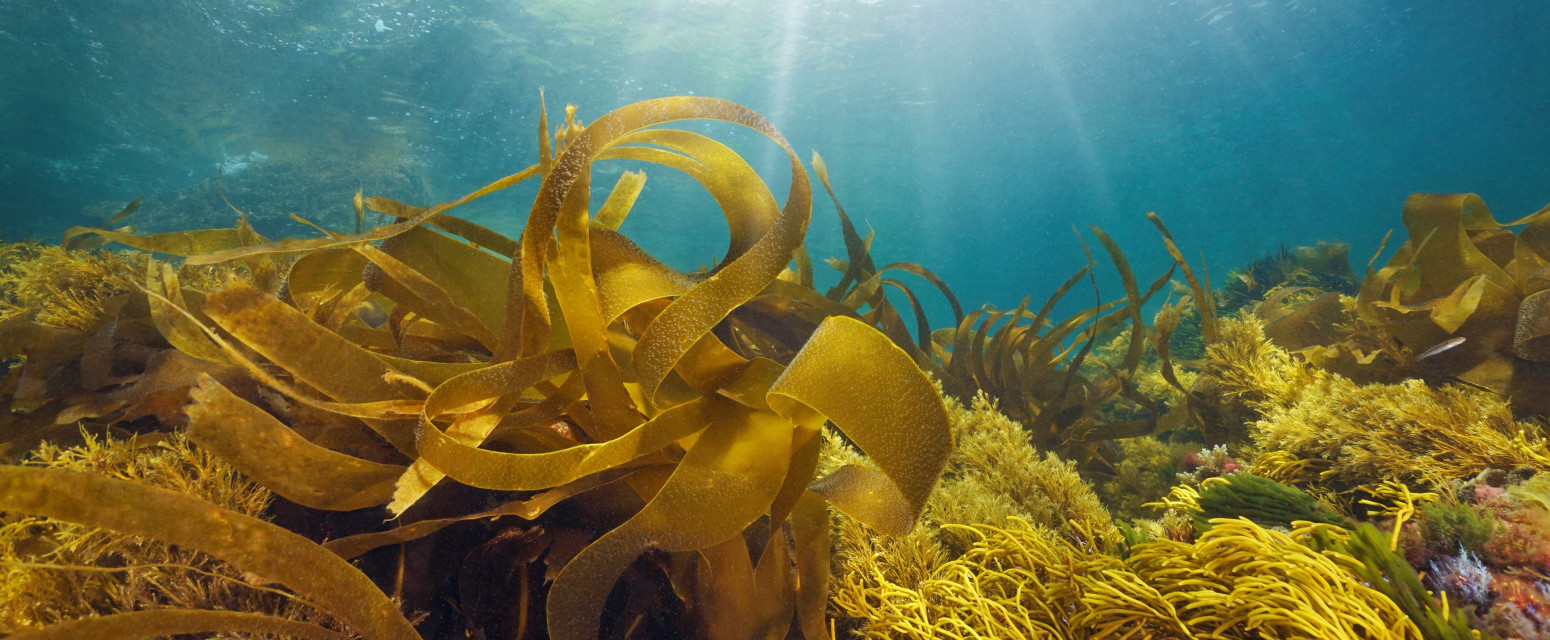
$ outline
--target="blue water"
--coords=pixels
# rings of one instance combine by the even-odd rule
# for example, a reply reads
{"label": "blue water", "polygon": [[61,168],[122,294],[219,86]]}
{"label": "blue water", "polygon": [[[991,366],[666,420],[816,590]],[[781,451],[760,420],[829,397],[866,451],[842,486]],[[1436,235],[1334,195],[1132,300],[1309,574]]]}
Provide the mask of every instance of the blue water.
{"label": "blue water", "polygon": [[[82,207],[148,194],[141,227],[156,227],[156,198],[213,176],[216,164],[239,167],[309,155],[340,167],[390,156],[422,168],[425,194],[446,200],[534,162],[539,86],[546,90],[552,119],[571,101],[585,121],[631,101],[689,93],[733,99],[769,116],[801,153],[822,152],[851,215],[877,232],[874,252],[880,261],[913,260],[939,271],[968,304],[1014,305],[1025,294],[1045,295],[1084,259],[1072,229],[1100,224],[1126,248],[1144,280],[1167,264],[1144,211],[1161,213],[1189,254],[1218,274],[1287,242],[1349,241],[1358,271],[1385,231],[1397,226],[1404,197],[1414,191],[1474,191],[1504,219],[1520,217],[1550,202],[1550,6],[1540,2],[1357,2],[1330,0],[1223,2],[880,0],[523,1],[424,2],[147,0],[0,0],[0,236],[55,237],[69,225],[98,223]],[[692,267],[722,252],[726,233],[712,202],[687,180],[649,167],[650,182],[625,231],[676,266]],[[532,186],[469,207],[462,214],[515,235],[521,227]],[[784,196],[783,156],[748,134],[712,127],[732,140]],[[819,195],[808,244],[815,257],[844,254],[828,200]],[[317,210],[283,195],[235,204],[254,211]],[[210,204],[207,225],[229,225],[233,214]],[[307,236],[304,226],[279,225],[264,232]],[[1114,279],[1104,276],[1105,294],[1118,295]]]}

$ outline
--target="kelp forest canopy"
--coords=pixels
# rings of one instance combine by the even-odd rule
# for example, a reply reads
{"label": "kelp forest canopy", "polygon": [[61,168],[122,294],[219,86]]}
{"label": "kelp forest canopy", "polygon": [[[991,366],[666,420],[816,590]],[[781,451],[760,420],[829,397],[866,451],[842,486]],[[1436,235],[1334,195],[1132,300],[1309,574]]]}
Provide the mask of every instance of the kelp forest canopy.
{"label": "kelp forest canopy", "polygon": [[[959,424],[963,403],[1002,414],[1010,449],[1032,447],[1076,495],[1084,476],[1125,479],[1126,440],[1172,431],[1200,432],[1200,444],[1271,449],[1236,493],[1213,485],[1164,500],[1204,532],[1226,517],[1300,528],[1273,537],[1238,519],[1189,545],[1249,538],[1360,592],[1362,612],[1399,631],[1421,617],[1456,624],[1447,607],[1402,609],[1330,554],[1394,560],[1366,547],[1377,533],[1340,530],[1344,515],[1314,500],[1375,497],[1383,480],[1441,484],[1505,456],[1526,466],[1550,466],[1538,426],[1514,421],[1504,402],[1473,407],[1501,423],[1473,433],[1473,450],[1443,438],[1411,443],[1443,461],[1418,473],[1375,472],[1369,459],[1275,422],[1308,389],[1339,375],[1371,384],[1414,376],[1502,393],[1520,411],[1543,413],[1550,214],[1541,210],[1506,231],[1475,196],[1415,195],[1404,210],[1410,240],[1357,287],[1343,246],[1298,247],[1233,273],[1218,294],[1157,216],[1148,214],[1173,262],[1165,272],[1139,280],[1117,242],[1096,226],[1088,230],[1121,282],[1123,294],[1101,297],[1093,254],[1045,299],[1025,298],[1014,310],[965,309],[945,281],[920,263],[875,261],[814,152],[809,167],[836,207],[847,255],[830,259],[839,283],[819,292],[804,243],[815,198],[807,164],[766,118],[728,100],[674,96],[627,105],[582,126],[571,106],[555,129],[541,116],[537,163],[456,200],[427,207],[357,193],[352,233],[315,226],[317,238],[271,240],[255,232],[235,202],[235,227],[146,234],[128,228],[71,228],[60,247],[12,248],[13,269],[0,324],[0,348],[9,359],[0,452],[15,463],[0,467],[0,511],[112,531],[200,554],[207,573],[261,606],[238,610],[162,598],[154,606],[32,619],[55,624],[4,629],[18,637],[120,638],[166,634],[265,633],[314,638],[413,638],[479,629],[490,637],[584,639],[678,632],[721,638],[831,638],[831,593],[883,593],[893,586],[832,585],[831,516],[904,541],[926,520],[954,532],[936,498],[944,471],[957,487],[969,476],[957,445],[975,437]],[[602,203],[591,203],[594,162],[624,159],[681,171],[706,188],[724,214],[730,239],[724,258],[702,272],[671,269],[619,232],[646,184],[645,172],[624,172]],[[46,443],[86,436],[89,448],[128,438],[131,447],[204,455],[274,498],[272,513],[146,480],[143,472],[80,473]],[[990,540],[1163,581],[1169,556],[1196,549],[1148,535],[1100,515],[1058,541],[1032,529],[985,529],[957,549],[969,565],[995,555]],[[760,133],[784,150],[792,175],[783,206],[744,158],[710,136],[665,126],[690,119],[733,123]],[[523,231],[515,240],[455,215],[457,207],[530,179],[540,183]],[[922,295],[945,298],[954,322],[933,328]],[[1400,436],[1380,433],[1359,441],[1376,458]],[[1096,298],[1068,318],[1055,313],[1076,291]],[[1102,604],[1045,580],[1050,599]],[[1457,334],[1467,340],[1444,356],[1421,353]],[[840,608],[896,606],[835,595]],[[1052,509],[1050,528],[1076,522],[1075,511]],[[1172,617],[1187,638],[1204,619]],[[1149,324],[1142,311],[1161,294],[1167,299]],[[1090,611],[1045,625],[1070,629]],[[368,212],[391,220],[368,229]],[[101,252],[111,242],[137,252]]]}

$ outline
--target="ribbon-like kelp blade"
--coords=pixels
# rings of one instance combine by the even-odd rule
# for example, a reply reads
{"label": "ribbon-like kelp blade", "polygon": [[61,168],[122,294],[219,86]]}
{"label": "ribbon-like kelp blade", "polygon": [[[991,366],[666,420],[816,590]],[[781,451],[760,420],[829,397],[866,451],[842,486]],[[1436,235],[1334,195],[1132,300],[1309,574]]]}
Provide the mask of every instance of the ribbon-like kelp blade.
{"label": "ribbon-like kelp blade", "polygon": [[792,171],[792,183],[785,207],[766,233],[746,252],[676,299],[655,319],[642,336],[635,352],[635,366],[645,398],[650,402],[667,374],[695,342],[735,308],[758,294],[784,270],[796,248],[801,245],[811,213],[811,192],[807,175],[794,151],[766,120],[749,110],[731,103],[715,102],[704,104],[688,99],[684,106],[690,115],[696,111],[690,105],[699,105],[700,109],[715,108],[720,119],[750,127],[775,140],[787,153]]}
{"label": "ribbon-like kelp blade", "polygon": [[86,227],[72,227],[63,234],[67,246],[75,237],[90,234],[94,234],[111,241],[144,251],[189,257],[191,265],[196,257],[226,250],[232,250],[244,246],[242,235],[238,229],[212,229],[172,232],[143,235]]}
{"label": "ribbon-like kelp blade", "polygon": [[900,270],[910,273],[925,279],[943,295],[948,302],[953,312],[955,325],[962,321],[964,313],[958,300],[946,283],[939,276],[929,269],[921,265],[911,262],[893,262],[882,267],[877,271]]}
{"label": "ribbon-like kelp blade", "polygon": [[947,460],[952,445],[948,418],[940,397],[926,376],[903,350],[875,329],[850,318],[836,317],[824,321],[769,391],[770,406],[800,425],[812,420],[810,411],[829,419],[877,465],[879,472],[849,466],[843,478],[826,477],[824,493],[835,507],[885,534],[901,535],[911,530]]}
{"label": "ribbon-like kelp blade", "polygon": [[267,634],[309,640],[346,640],[347,636],[313,624],[264,614],[228,611],[185,609],[154,609],[99,616],[91,616],[38,629],[20,632],[7,636],[7,640],[132,640],[190,634],[227,634],[238,633]]}
{"label": "ribbon-like kelp blade", "polygon": [[[449,381],[428,398],[419,442],[420,460],[450,477],[471,486],[495,490],[539,490],[558,486],[592,474],[614,468],[661,449],[679,439],[704,429],[707,423],[702,400],[677,406],[624,434],[606,442],[581,445],[546,453],[524,454],[484,450],[458,440],[435,426],[433,419],[449,410],[482,400],[517,392],[545,379],[573,370],[574,362],[567,351],[502,364]],[[407,487],[416,487],[402,479],[392,509],[398,513],[418,497],[404,493]]]}
{"label": "ribbon-like kelp blade", "polygon": [[431,218],[444,212],[495,192],[502,190],[538,174],[537,165],[503,178],[457,200],[443,203],[423,210],[418,215],[403,222],[374,228],[364,233],[342,238],[288,239],[259,246],[248,246],[236,245],[242,248],[204,252],[189,257],[187,264],[194,265],[215,264],[253,256],[304,253],[326,248],[343,247],[385,240],[427,222]]}
{"label": "ribbon-like kelp blade", "polygon": [[602,229],[591,229],[590,233],[592,269],[598,292],[599,303],[604,321],[610,324],[630,309],[650,300],[678,296],[698,282],[693,278],[668,266],[646,252],[622,234]]}
{"label": "ribbon-like kelp blade", "polygon": [[[779,215],[779,207],[765,183],[740,155],[720,142],[700,134],[676,129],[652,129],[632,133],[615,140],[597,159],[628,157],[653,162],[678,169],[697,180],[714,198],[727,219],[730,241],[723,264],[742,256],[767,232]],[[679,152],[675,154],[651,148],[617,146],[625,144],[649,144]],[[641,151],[656,152],[643,156],[637,155]]]}
{"label": "ribbon-like kelp blade", "polygon": [[1162,377],[1172,386],[1179,391],[1187,393],[1188,391],[1179,381],[1172,361],[1170,340],[1172,333],[1180,318],[1180,310],[1185,303],[1181,300],[1178,306],[1166,302],[1153,319],[1156,333],[1155,347],[1159,357],[1159,366]]}
{"label": "ribbon-like kelp blade", "polygon": [[666,482],[640,512],[584,549],[556,576],[547,604],[550,637],[556,640],[591,640],[596,639],[605,601],[616,580],[637,556],[651,548],[672,552],[700,550],[728,540],[766,513],[786,474],[789,457],[769,452],[791,450],[792,424],[781,417],[754,411],[729,399],[713,396],[675,407],[670,412],[696,405],[708,424]]}
{"label": "ribbon-like kelp blade", "polygon": [[194,402],[186,410],[189,417],[188,434],[190,440],[221,458],[252,480],[291,501],[314,509],[347,511],[385,504],[392,495],[395,481],[406,470],[403,466],[372,462],[329,450],[310,442],[260,408],[236,396],[208,375],[202,375],[199,387],[189,392]]}
{"label": "ribbon-like kelp blade", "polygon": [[[483,226],[449,214],[441,213],[429,218],[422,224],[440,229],[454,235],[459,236],[479,246],[509,259],[515,256],[518,249],[517,242]],[[425,208],[412,206],[383,197],[372,197],[365,200],[366,205],[378,212],[390,215],[400,220],[415,219]]]}
{"label": "ribbon-like kelp blade", "polygon": [[861,238],[831,187],[826,167],[820,155],[815,151],[812,155],[812,164],[815,171],[834,204],[841,223],[842,235],[849,259],[846,270],[840,282],[827,293],[826,297],[837,300],[841,298],[849,285],[853,282],[859,283],[877,271],[867,249],[868,243]]}
{"label": "ribbon-like kelp blade", "polygon": [[1195,297],[1196,305],[1201,317],[1201,336],[1207,344],[1214,342],[1217,331],[1214,294],[1208,286],[1203,287],[1192,270],[1185,261],[1181,252],[1160,217],[1153,212],[1149,212],[1145,215],[1160,231],[1166,249],[1183,273]]}
{"label": "ribbon-like kelp blade", "polygon": [[0,465],[0,510],[52,518],[144,537],[204,552],[231,565],[240,571],[249,572],[286,586],[299,596],[315,603],[369,640],[416,640],[420,637],[398,609],[365,575],[327,550],[297,534],[258,519],[224,509],[187,494],[93,474],[56,469]]}
{"label": "ribbon-like kelp blade", "polygon": [[170,265],[153,260],[148,260],[146,289],[154,294],[147,297],[152,322],[164,339],[177,350],[205,361],[223,365],[232,365],[231,361],[188,314],[193,313],[189,309],[175,271]]}
{"label": "ribbon-like kelp blade", "polygon": [[484,327],[493,332],[504,325],[506,285],[505,275],[510,269],[510,261],[474,246],[426,228],[416,228],[383,242],[381,249],[443,289],[453,305],[478,317]]}
{"label": "ribbon-like kelp blade", "polygon": [[1091,230],[1099,240],[1114,264],[1121,277],[1122,285],[1125,291],[1132,324],[1126,356],[1119,369],[1129,375],[1133,375],[1144,354],[1146,333],[1144,319],[1141,313],[1142,301],[1138,285],[1128,262],[1117,243],[1097,226],[1089,226]]}
{"label": "ribbon-like kelp blade", "polygon": [[575,353],[576,367],[584,378],[596,425],[589,435],[596,440],[606,440],[625,432],[639,424],[641,420],[624,386],[621,372],[611,353],[607,336],[607,323],[603,317],[598,292],[592,272],[588,219],[589,175],[582,175],[566,198],[556,219],[557,244],[549,257],[549,274],[556,301],[565,319],[567,332]]}
{"label": "ribbon-like kelp blade", "polygon": [[625,171],[620,176],[609,196],[595,217],[597,224],[608,230],[617,231],[625,220],[644,187],[647,178],[644,171],[635,172]]}
{"label": "ribbon-like kelp blade", "polygon": [[[552,352],[536,357],[489,366],[454,377],[436,388],[423,405],[420,427],[417,432],[419,458],[414,461],[398,482],[389,510],[396,514],[402,514],[447,474],[474,486],[483,486],[468,480],[473,475],[464,467],[478,467],[483,454],[493,453],[477,448],[497,425],[504,413],[514,406],[516,394],[556,376],[575,370],[574,352],[565,350]],[[467,420],[456,420],[450,429],[444,432],[436,427],[433,421],[451,410],[495,399],[495,405]],[[567,479],[529,489],[541,489],[563,484]],[[456,457],[458,447],[468,453]],[[444,455],[439,452],[449,448],[449,453]]]}
{"label": "ribbon-like kelp blade", "polygon": [[824,496],[807,490],[797,502],[790,516],[795,547],[794,553],[798,576],[796,611],[798,625],[807,640],[827,638],[826,617],[829,589],[831,551],[828,508]]}
{"label": "ribbon-like kelp blade", "polygon": [[238,281],[208,295],[204,310],[220,327],[264,357],[328,396],[346,403],[369,402],[403,397],[403,387],[383,379],[394,370],[374,355],[313,322],[294,308]]}
{"label": "ribbon-like kelp blade", "polygon": [[742,536],[736,536],[722,543],[700,550],[691,591],[685,600],[694,602],[698,609],[703,637],[715,640],[766,638],[771,639],[786,638],[795,612],[795,575],[790,570],[791,561],[789,548],[782,531],[776,528],[762,551],[756,567],[750,558],[748,545]]}
{"label": "ribbon-like kelp blade", "polygon": [[[446,288],[390,254],[372,245],[359,245],[353,248],[371,262],[376,272],[368,271],[367,284],[404,307],[431,321],[449,328],[476,340],[493,351],[497,341],[496,335],[485,322],[466,307],[457,303]],[[373,275],[386,275],[384,279]]]}
{"label": "ribbon-like kelp blade", "polygon": [[451,525],[466,521],[507,516],[513,516],[527,520],[535,520],[550,508],[568,498],[611,483],[639,470],[638,468],[619,468],[585,477],[564,485],[537,494],[528,499],[509,502],[495,509],[463,516],[418,521],[388,530],[354,535],[327,541],[323,546],[347,561],[379,547],[413,541],[433,534]]}
{"label": "ribbon-like kelp blade", "polygon": [[[261,380],[296,399],[321,409],[362,417],[385,418],[397,413],[405,395],[421,392],[413,386],[395,381],[404,377],[373,354],[309,319],[299,311],[275,298],[237,281],[207,296],[205,311],[216,324],[253,350],[307,384],[344,405],[330,406],[299,394],[244,358],[233,358]],[[403,420],[367,419],[366,424],[406,455],[413,452],[412,436]],[[228,349],[227,356],[237,355]]]}
{"label": "ribbon-like kelp blade", "polygon": [[902,292],[910,304],[913,312],[917,331],[917,343],[922,352],[929,353],[931,332],[928,318],[916,295],[902,282],[891,278],[881,280],[882,284],[892,286]]}
{"label": "ribbon-like kelp blade", "polygon": [[[780,142],[788,151],[796,175],[782,220],[789,218],[797,230],[788,230],[772,240],[773,230],[758,242],[795,246],[802,234],[810,208],[810,190],[794,154],[767,121],[750,110],[730,102],[694,97],[676,97],[641,102],[619,109],[598,119],[567,147],[545,179],[523,235],[524,246],[519,269],[513,268],[512,282],[525,290],[525,318],[520,326],[513,326],[508,312],[507,340],[522,336],[521,350],[512,345],[502,349],[506,357],[519,351],[534,352],[543,349],[548,330],[547,308],[539,308],[542,300],[541,269],[547,250],[545,240],[553,231],[562,200],[597,155],[620,137],[647,126],[682,119],[715,119],[751,127]],[[752,296],[762,284],[773,278],[790,258],[790,247],[780,252],[779,267],[765,277],[766,259],[750,261],[745,256],[728,264],[721,274],[696,288],[704,291],[684,294],[694,312],[667,310],[661,319],[670,320],[654,339],[649,334],[642,339],[644,353],[656,355],[642,375],[648,398],[687,348],[737,304]],[[729,287],[735,290],[723,301]],[[747,289],[747,296],[737,296]]]}
{"label": "ribbon-like kelp blade", "polygon": [[298,258],[292,263],[286,275],[283,294],[288,301],[302,300],[310,294],[318,294],[329,291],[338,292],[348,291],[362,281],[362,271],[369,262],[358,253],[347,248],[334,248],[309,253]]}

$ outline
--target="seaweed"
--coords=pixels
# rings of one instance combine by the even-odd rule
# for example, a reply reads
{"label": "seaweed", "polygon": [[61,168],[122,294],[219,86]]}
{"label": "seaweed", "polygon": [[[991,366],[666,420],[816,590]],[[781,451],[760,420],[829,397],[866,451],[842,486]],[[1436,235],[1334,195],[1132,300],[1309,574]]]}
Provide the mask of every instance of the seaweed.
{"label": "seaweed", "polygon": [[[733,102],[681,96],[629,104],[582,127],[569,107],[565,125],[552,135],[541,117],[539,163],[456,200],[425,208],[361,196],[357,216],[369,207],[399,221],[354,233],[270,242],[252,230],[241,210],[236,228],[151,234],[78,228],[66,240],[91,236],[182,258],[180,268],[238,264],[252,277],[191,289],[161,262],[145,263],[138,323],[204,367],[181,379],[191,437],[269,489],[310,509],[388,508],[393,515],[417,514],[452,482],[495,497],[507,492],[552,492],[431,526],[413,522],[351,542],[350,553],[423,539],[457,522],[501,516],[539,517],[553,504],[584,494],[617,503],[596,516],[592,540],[559,564],[543,596],[549,633],[556,638],[595,638],[617,580],[647,551],[672,558],[671,591],[692,601],[690,627],[756,629],[782,636],[793,617],[807,634],[820,634],[828,573],[822,501],[880,532],[902,536],[913,529],[951,449],[948,414],[921,366],[920,338],[828,302],[811,290],[779,279],[801,247],[812,205],[808,174],[789,145],[765,119]],[[273,561],[214,542],[208,520],[225,516],[180,495],[2,467],[7,479],[0,500],[8,510],[49,515],[150,535],[153,523],[174,540],[252,568],[319,604],[366,638],[414,637],[414,631],[374,585],[344,564],[333,548],[271,533]],[[724,258],[706,273],[680,273],[651,258],[615,231],[641,190],[639,174],[628,174],[594,220],[588,202],[594,160],[639,160],[685,171],[708,189],[726,215],[732,241]],[[792,182],[783,209],[743,159],[710,137],[654,126],[685,119],[711,119],[747,126],[777,142],[791,162]],[[455,207],[531,178],[542,180],[522,237],[512,240],[449,214]],[[866,464],[843,465],[817,478],[818,432],[827,421],[866,454]],[[747,563],[732,562],[745,541],[764,551]],[[102,495],[129,506],[110,518]],[[281,566],[284,558],[307,559],[315,568]],[[173,624],[173,612],[134,624]],[[249,531],[268,532],[260,525],[234,519]]]}
{"label": "seaweed", "polygon": [[1519,466],[1541,469],[1550,468],[1550,453],[1539,423],[1517,420],[1504,398],[1463,385],[1435,388],[1415,379],[1396,384],[1362,384],[1306,363],[1268,342],[1256,319],[1224,320],[1220,339],[1211,345],[1203,377],[1212,380],[1215,395],[1229,403],[1248,408],[1253,414],[1240,433],[1265,452],[1280,452],[1296,461],[1315,461],[1320,470],[1314,484],[1342,493],[1392,480],[1438,487],[1457,479],[1471,477],[1485,469],[1508,469]]}
{"label": "seaweed", "polygon": [[913,587],[872,576],[874,587],[858,588],[865,576],[851,574],[844,579],[858,587],[836,594],[836,606],[864,613],[873,621],[865,636],[875,638],[983,637],[1084,639],[1123,636],[1198,638],[1318,637],[1323,638],[1423,638],[1406,612],[1351,570],[1358,561],[1335,550],[1321,553],[1306,546],[1309,534],[1271,531],[1246,520],[1219,519],[1195,544],[1163,540],[1126,544],[1118,528],[1062,534],[1014,519],[1006,524],[961,527],[976,538],[972,549]]}
{"label": "seaweed", "polygon": [[1384,540],[1383,534],[1370,524],[1363,523],[1348,531],[1336,528],[1326,528],[1313,525],[1309,530],[1310,543],[1327,553],[1334,551],[1344,556],[1343,563],[1358,577],[1399,607],[1420,632],[1420,636],[1426,640],[1460,640],[1482,638],[1480,632],[1470,629],[1465,611],[1449,605],[1445,596],[1439,601],[1425,587],[1417,571]]}
{"label": "seaweed", "polygon": [[1275,300],[1283,305],[1289,302],[1286,297],[1300,293],[1310,299],[1322,291],[1354,296],[1359,290],[1359,284],[1349,265],[1348,257],[1350,248],[1349,244],[1321,242],[1315,245],[1290,247],[1282,244],[1276,252],[1257,258],[1246,265],[1230,272],[1220,291],[1219,314],[1228,315],[1261,302]]}
{"label": "seaweed", "polygon": [[[1541,274],[1550,257],[1545,230],[1550,223],[1550,206],[1511,223],[1498,223],[1482,199],[1474,194],[1416,193],[1405,201],[1403,220],[1409,237],[1383,268],[1368,273],[1357,299],[1359,319],[1392,335],[1411,354],[1418,354],[1451,338],[1464,338],[1460,344],[1420,363],[1408,362],[1416,373],[1434,381],[1458,380],[1505,395],[1522,412],[1543,413],[1550,408],[1549,371],[1539,363],[1548,357],[1542,347],[1545,324],[1542,292],[1548,283]],[[1507,228],[1520,225],[1524,228],[1516,234]]]}
{"label": "seaweed", "polygon": [[[1084,531],[1107,531],[1112,518],[1072,462],[1035,449],[1024,427],[1001,413],[992,399],[982,393],[967,407],[950,398],[946,400],[957,444],[942,481],[930,496],[919,527],[902,537],[879,536],[873,528],[843,515],[836,515],[831,582],[838,630],[882,634],[888,626],[872,616],[876,611],[872,604],[880,591],[897,587],[916,589],[973,548],[978,537],[972,528],[982,524],[1009,526],[1018,521],[1061,535],[1084,536]],[[838,437],[829,437],[825,444],[819,469],[866,462]]]}
{"label": "seaweed", "polygon": [[1346,526],[1346,520],[1313,497],[1295,488],[1248,473],[1234,473],[1222,477],[1222,481],[1202,484],[1197,501],[1199,511],[1192,515],[1199,530],[1208,529],[1212,520],[1220,518],[1244,518],[1266,527],[1290,527],[1295,521],[1306,521]]}

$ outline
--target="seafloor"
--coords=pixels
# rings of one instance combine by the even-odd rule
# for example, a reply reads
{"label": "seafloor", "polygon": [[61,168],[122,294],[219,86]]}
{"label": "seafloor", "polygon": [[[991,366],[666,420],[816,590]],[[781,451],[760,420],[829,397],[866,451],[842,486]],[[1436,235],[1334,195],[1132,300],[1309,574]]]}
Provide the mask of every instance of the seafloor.
{"label": "seafloor", "polygon": [[[27,241],[0,247],[0,348],[9,365],[0,396],[0,633],[12,638],[799,638],[1550,638],[1550,462],[1550,208],[1504,224],[1473,194],[1417,194],[1400,204],[1392,258],[1354,273],[1345,244],[1289,247],[1214,279],[1183,257],[1198,249],[1150,217],[1174,263],[1165,273],[1134,274],[1119,245],[1094,227],[1099,258],[1011,310],[967,309],[926,265],[875,258],[840,206],[820,157],[805,163],[763,118],[735,104],[704,98],[668,98],[629,105],[589,123],[542,124],[538,163],[465,198],[425,208],[358,193],[353,221],[320,221],[314,238],[272,240],[257,234],[236,201],[233,227],[140,234],[131,231],[137,201],[101,228],[72,228],[60,246]],[[646,178],[626,172],[604,203],[588,203],[593,161],[640,160],[688,173],[724,208],[731,242],[720,264],[692,273],[668,268],[618,232]],[[706,117],[746,125],[785,148],[795,177],[781,201],[736,153],[705,135],[655,125]],[[528,179],[542,183],[522,235],[513,239],[456,216],[456,206]],[[817,187],[836,202],[848,255],[827,257],[839,284],[818,289],[804,240]],[[1098,288],[1092,270],[1114,268],[1124,288],[1089,308],[1063,312]],[[951,309],[952,324],[930,325],[935,306]]]}

